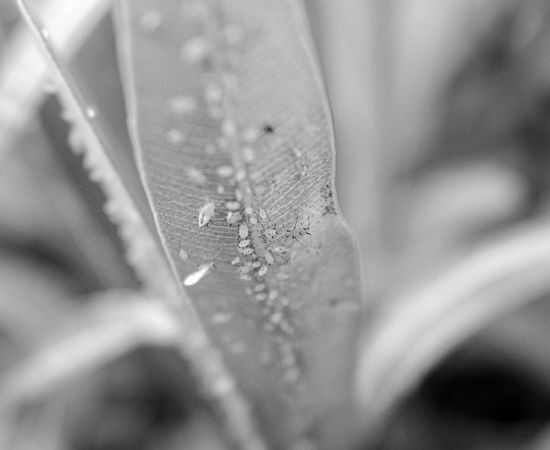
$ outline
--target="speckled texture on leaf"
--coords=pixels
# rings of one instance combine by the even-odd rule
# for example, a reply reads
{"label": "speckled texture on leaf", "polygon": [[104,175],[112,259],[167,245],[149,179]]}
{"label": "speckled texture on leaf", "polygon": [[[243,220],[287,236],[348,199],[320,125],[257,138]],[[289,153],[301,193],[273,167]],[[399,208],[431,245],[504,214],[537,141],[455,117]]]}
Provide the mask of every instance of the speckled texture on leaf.
{"label": "speckled texture on leaf", "polygon": [[[333,194],[333,140],[330,117],[300,4],[295,0],[256,0],[180,1],[122,0],[118,34],[130,121],[137,158],[161,236],[179,280],[193,280],[185,289],[242,390],[251,398],[267,433],[277,447],[289,448],[301,439],[311,438],[327,448],[343,445],[343,424],[355,352],[360,294],[359,269],[355,246],[340,218]],[[202,277],[187,278],[205,263],[212,266]]]}

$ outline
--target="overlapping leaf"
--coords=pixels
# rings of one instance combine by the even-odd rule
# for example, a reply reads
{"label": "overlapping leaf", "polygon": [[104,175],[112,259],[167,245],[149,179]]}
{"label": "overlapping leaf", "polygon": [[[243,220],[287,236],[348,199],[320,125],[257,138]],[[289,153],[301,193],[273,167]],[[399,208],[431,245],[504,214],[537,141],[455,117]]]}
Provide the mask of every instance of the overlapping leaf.
{"label": "overlapping leaf", "polygon": [[138,161],[164,246],[178,277],[242,389],[252,398],[273,443],[285,448],[310,435],[327,448],[344,445],[344,427],[355,348],[359,300],[359,267],[355,246],[337,212],[333,189],[333,142],[330,118],[300,4],[289,0],[166,1],[134,0],[122,2],[118,31],[130,121]]}

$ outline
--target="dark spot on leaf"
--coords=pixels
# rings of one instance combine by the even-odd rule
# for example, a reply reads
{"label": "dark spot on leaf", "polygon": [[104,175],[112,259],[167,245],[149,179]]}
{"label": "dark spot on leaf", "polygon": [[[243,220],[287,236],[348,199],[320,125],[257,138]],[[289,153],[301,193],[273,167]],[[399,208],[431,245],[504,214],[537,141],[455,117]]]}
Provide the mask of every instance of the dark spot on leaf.
{"label": "dark spot on leaf", "polygon": [[275,131],[273,126],[269,124],[265,124],[262,128],[265,134],[271,134]]}

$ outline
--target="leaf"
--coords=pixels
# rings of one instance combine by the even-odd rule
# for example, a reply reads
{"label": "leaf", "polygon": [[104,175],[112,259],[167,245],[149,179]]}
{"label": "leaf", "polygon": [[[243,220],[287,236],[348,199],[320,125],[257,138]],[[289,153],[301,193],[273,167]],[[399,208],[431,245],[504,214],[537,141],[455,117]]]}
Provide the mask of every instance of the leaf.
{"label": "leaf", "polygon": [[440,359],[465,340],[507,314],[550,293],[547,268],[550,263],[550,234],[546,219],[517,228],[504,237],[477,248],[458,262],[430,277],[425,283],[402,288],[392,297],[386,299],[390,306],[383,315],[375,317],[366,336],[361,354],[357,378],[361,422],[364,426],[364,433],[370,443],[376,442],[382,427],[399,401],[413,389],[421,379]]}
{"label": "leaf", "polygon": [[[44,87],[47,81],[48,73],[48,66],[27,29],[23,26],[14,32],[1,55],[0,64],[0,155],[5,156],[13,145],[17,137],[25,128],[31,120],[45,94]],[[77,3],[60,0],[51,0],[44,3],[42,16],[50,28],[56,31],[56,37],[61,49],[60,52],[66,57],[72,55],[105,12],[109,3],[107,0],[84,0]]]}
{"label": "leaf", "polygon": [[17,365],[2,376],[0,382],[1,399],[0,411],[6,412],[14,405],[26,399],[35,398],[50,392],[67,382],[141,345],[168,346],[176,346],[182,334],[180,325],[173,313],[160,299],[128,291],[114,291],[96,297],[89,308],[73,309],[71,315],[65,314],[67,321],[57,321],[59,329],[53,338],[48,338],[51,332],[43,332],[42,342],[35,342],[35,353],[22,363]]}
{"label": "leaf", "polygon": [[126,243],[129,261],[136,269],[150,291],[163,295],[165,301],[172,302],[173,313],[178,317],[184,338],[179,341],[180,350],[201,381],[201,388],[224,416],[226,431],[235,444],[244,449],[261,449],[265,446],[256,431],[248,406],[237,389],[233,380],[221,362],[218,354],[211,346],[191,306],[187,301],[174,303],[177,289],[166,267],[165,261],[156,244],[157,236],[151,226],[151,210],[143,203],[143,188],[136,180],[133,161],[129,162],[124,150],[116,147],[109,133],[112,129],[105,118],[99,117],[91,91],[86,88],[86,84],[77,82],[70,67],[51,41],[49,30],[43,26],[35,11],[23,0],[17,0],[20,10],[26,22],[36,35],[57,76],[61,90],[60,97],[67,109],[67,115],[74,124],[71,142],[77,148],[83,144],[84,164],[90,169],[90,177],[101,185],[108,199],[105,209],[112,221],[119,226],[121,236]]}
{"label": "leaf", "polygon": [[69,140],[75,150],[84,152],[84,164],[90,173],[90,178],[100,184],[108,200],[105,206],[105,211],[109,217],[119,228],[119,233],[127,247],[127,259],[147,286],[155,292],[161,292],[169,298],[173,298],[175,288],[163,257],[158,250],[156,235],[154,231],[149,208],[145,203],[142,187],[138,180],[132,164],[123,151],[117,151],[102,117],[97,118],[97,111],[94,106],[88,103],[85,96],[86,91],[78,86],[62,56],[56,52],[50,32],[41,22],[38,17],[25,1],[18,1],[21,13],[28,25],[38,38],[46,55],[52,64],[60,89],[60,99],[66,109],[65,117],[74,125]]}
{"label": "leaf", "polygon": [[278,448],[288,448],[309,436],[324,448],[343,448],[349,436],[347,418],[360,304],[359,267],[355,244],[337,213],[333,185],[333,139],[329,112],[300,3],[289,0],[234,0],[208,2],[132,0],[122,1],[117,28],[131,132],[139,166],[165,250],[180,281],[208,331],[243,390],[253,400],[270,441]]}
{"label": "leaf", "polygon": [[[32,346],[26,351],[31,354],[0,375],[0,391],[2,395],[0,402],[0,438],[1,448],[36,448],[38,435],[44,440],[44,447],[51,440],[59,439],[59,429],[66,406],[66,392],[73,389],[74,383],[122,356],[143,346],[167,348],[177,348],[182,335],[180,324],[172,311],[157,298],[129,291],[112,291],[89,300],[91,306],[67,308],[64,315],[58,315],[53,321],[50,313],[47,328],[42,327],[40,339],[35,339]],[[50,448],[66,448],[59,443]],[[180,397],[178,389],[174,389],[174,395]],[[29,437],[27,427],[34,430]]]}

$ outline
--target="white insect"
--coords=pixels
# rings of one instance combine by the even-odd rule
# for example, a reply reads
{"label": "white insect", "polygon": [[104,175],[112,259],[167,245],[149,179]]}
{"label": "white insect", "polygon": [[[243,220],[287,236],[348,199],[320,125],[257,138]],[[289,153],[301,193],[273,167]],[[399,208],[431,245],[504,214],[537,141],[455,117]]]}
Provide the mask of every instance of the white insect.
{"label": "white insect", "polygon": [[188,254],[184,249],[180,249],[179,256],[181,260],[184,260],[188,259]]}
{"label": "white insect", "polygon": [[197,270],[186,277],[183,282],[185,286],[192,286],[196,284],[204,278],[208,274],[215,269],[215,263],[205,263],[198,266]]}
{"label": "white insect", "polygon": [[90,106],[88,106],[85,110],[86,117],[90,119],[92,119],[96,117],[97,116],[97,112],[96,109]]}
{"label": "white insect", "polygon": [[198,219],[198,225],[199,227],[203,227],[207,225],[211,220],[215,213],[215,204],[212,202],[210,202],[206,204],[199,210]]}
{"label": "white insect", "polygon": [[243,154],[243,159],[246,163],[250,163],[254,161],[256,157],[255,152],[253,148],[249,146],[247,146],[242,149]]}
{"label": "white insect", "polygon": [[235,212],[229,211],[227,214],[226,220],[229,225],[235,225],[243,220],[242,214],[239,212]]}
{"label": "white insect", "polygon": [[230,202],[226,202],[226,206],[227,210],[232,211],[237,211],[239,210],[241,206],[240,202],[236,201],[228,201]]}
{"label": "white insect", "polygon": [[264,258],[266,262],[266,263],[271,265],[275,263],[275,260],[272,254],[268,251],[264,254]]}
{"label": "white insect", "polygon": [[239,235],[241,239],[245,239],[248,237],[249,231],[248,227],[246,223],[241,223],[241,224],[239,227]]}

